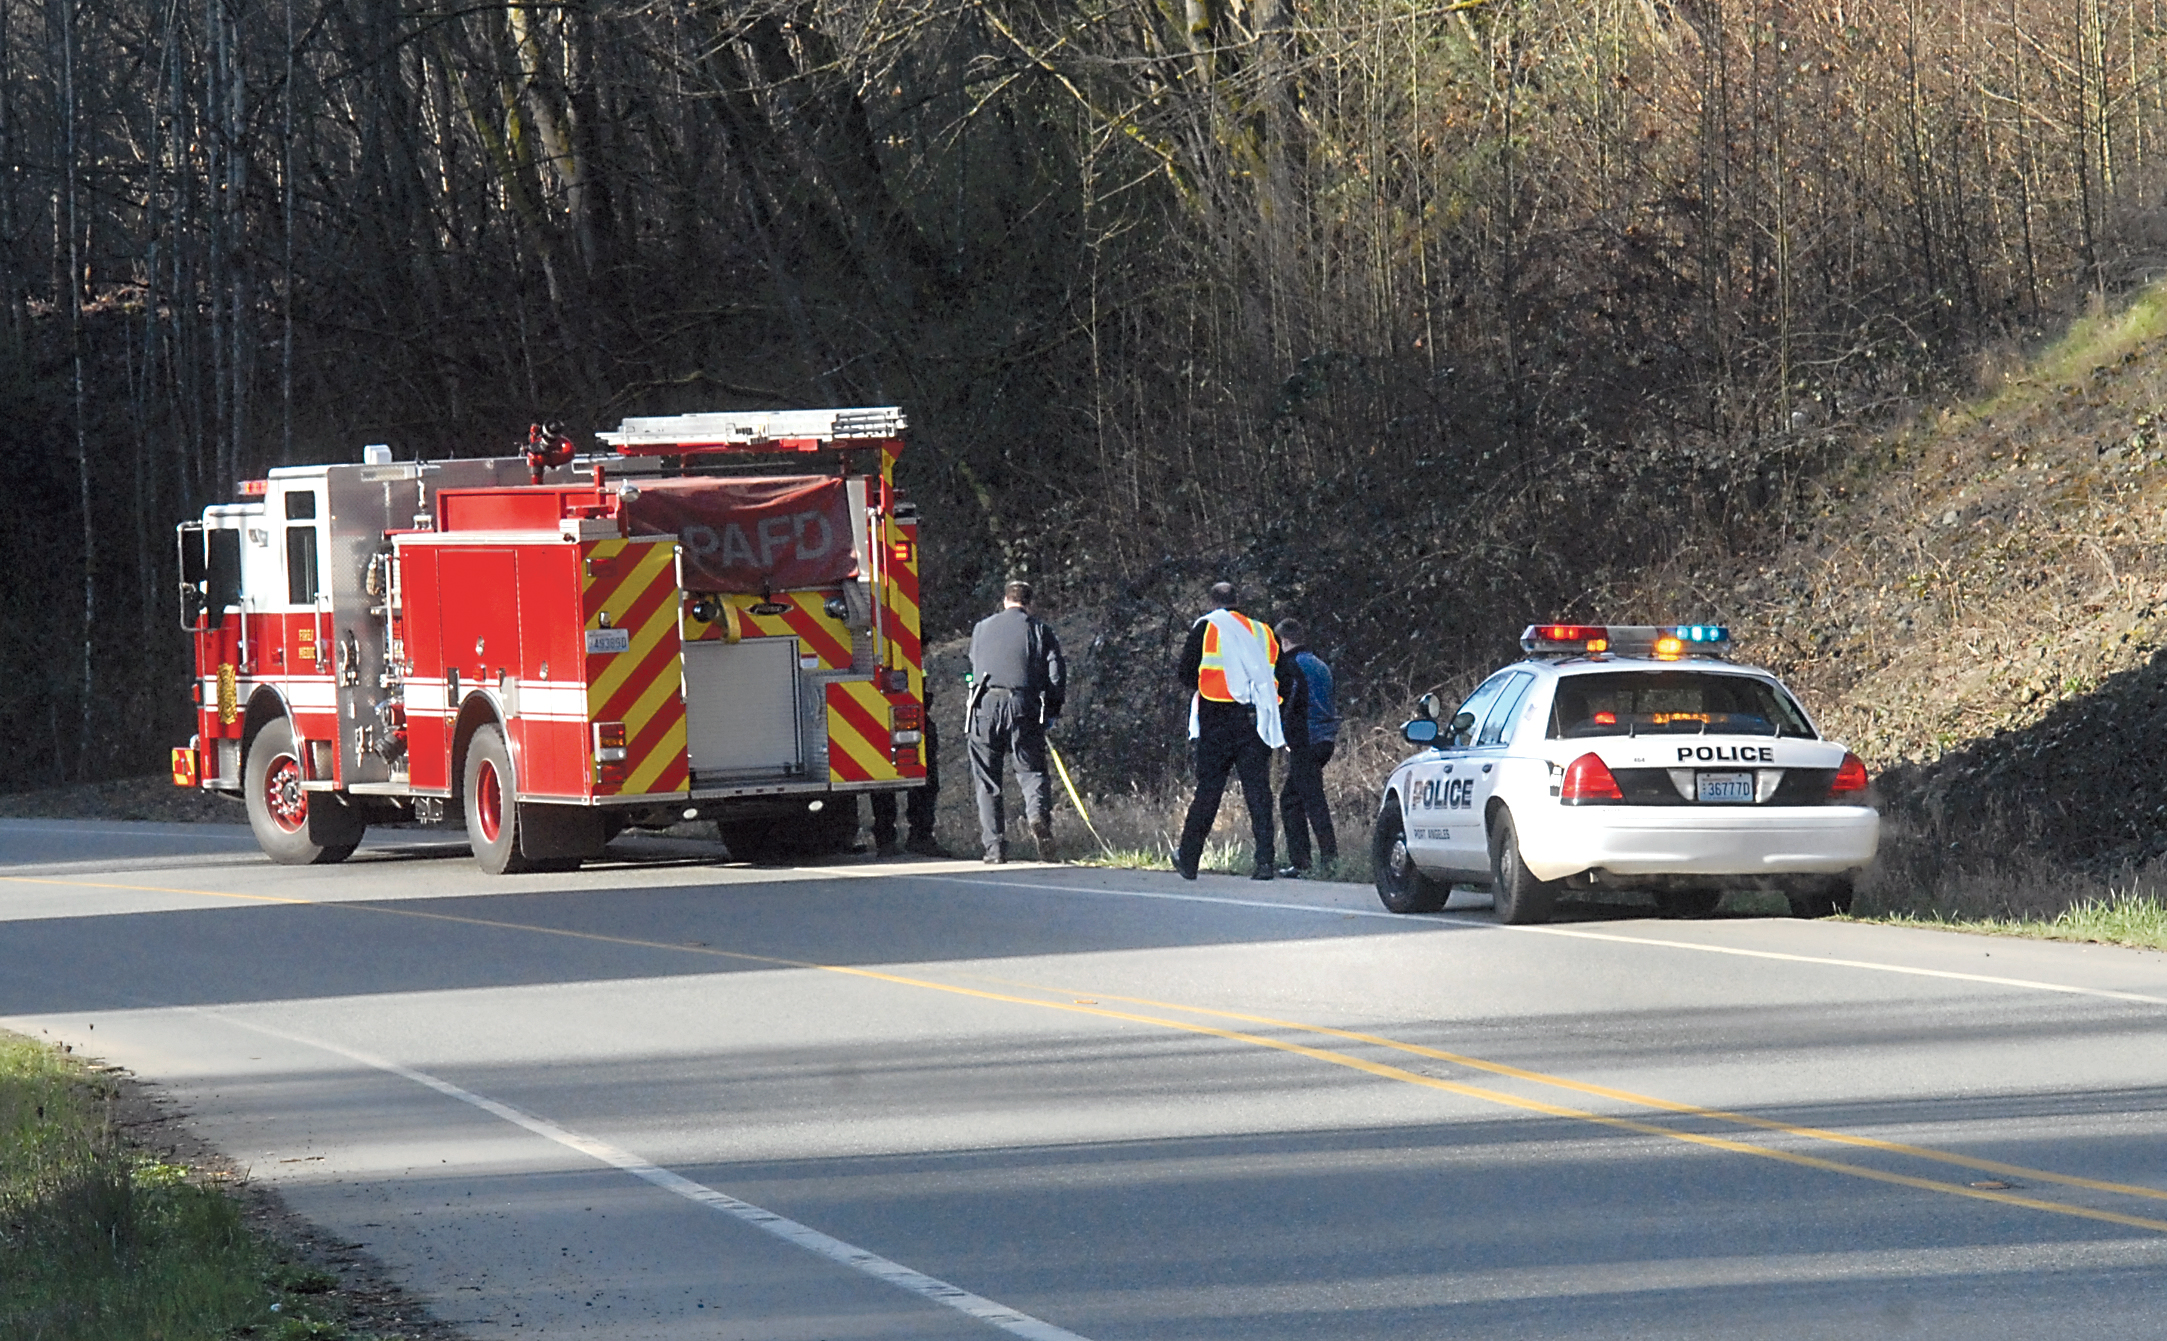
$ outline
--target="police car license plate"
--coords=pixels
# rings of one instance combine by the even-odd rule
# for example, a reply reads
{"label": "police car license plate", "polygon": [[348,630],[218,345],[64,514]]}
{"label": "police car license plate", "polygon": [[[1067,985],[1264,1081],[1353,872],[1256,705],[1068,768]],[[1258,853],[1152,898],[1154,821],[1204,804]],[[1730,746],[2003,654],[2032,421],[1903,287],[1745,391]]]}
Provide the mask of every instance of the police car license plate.
{"label": "police car license plate", "polygon": [[1697,800],[1703,803],[1753,803],[1755,790],[1754,774],[1750,773],[1702,772],[1697,775]]}

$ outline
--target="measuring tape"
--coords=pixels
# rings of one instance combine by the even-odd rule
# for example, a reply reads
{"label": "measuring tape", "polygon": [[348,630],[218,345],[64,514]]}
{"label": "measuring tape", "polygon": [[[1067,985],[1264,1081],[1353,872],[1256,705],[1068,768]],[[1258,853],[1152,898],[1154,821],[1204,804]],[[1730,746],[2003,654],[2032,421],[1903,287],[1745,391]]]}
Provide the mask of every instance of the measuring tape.
{"label": "measuring tape", "polygon": [[1046,742],[1049,755],[1054,764],[1069,798],[1082,818],[1088,830],[1104,852],[1111,856],[1113,850],[1096,828],[1063,760],[1049,737]]}

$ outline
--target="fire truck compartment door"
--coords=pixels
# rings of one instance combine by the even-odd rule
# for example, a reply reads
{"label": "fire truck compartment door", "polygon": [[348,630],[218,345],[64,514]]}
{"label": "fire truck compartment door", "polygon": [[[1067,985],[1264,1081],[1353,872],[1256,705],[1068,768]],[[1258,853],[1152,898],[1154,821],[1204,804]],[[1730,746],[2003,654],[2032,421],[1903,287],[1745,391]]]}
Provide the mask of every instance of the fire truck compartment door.
{"label": "fire truck compartment door", "polygon": [[719,774],[785,774],[803,771],[803,746],[800,726],[798,640],[794,638],[761,638],[735,642],[688,642],[682,650],[690,766],[703,777]]}

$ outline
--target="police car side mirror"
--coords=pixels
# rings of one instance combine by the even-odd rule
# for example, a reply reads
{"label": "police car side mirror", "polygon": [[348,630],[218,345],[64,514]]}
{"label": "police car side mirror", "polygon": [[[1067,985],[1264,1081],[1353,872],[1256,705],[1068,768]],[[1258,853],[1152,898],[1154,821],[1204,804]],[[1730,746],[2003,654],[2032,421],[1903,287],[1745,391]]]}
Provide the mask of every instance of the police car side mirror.
{"label": "police car side mirror", "polygon": [[1459,712],[1451,721],[1451,735],[1457,743],[1466,743],[1471,737],[1476,725],[1476,718],[1472,712]]}
{"label": "police car side mirror", "polygon": [[1425,745],[1434,744],[1439,735],[1439,725],[1433,718],[1418,718],[1403,724],[1402,735],[1410,744]]}

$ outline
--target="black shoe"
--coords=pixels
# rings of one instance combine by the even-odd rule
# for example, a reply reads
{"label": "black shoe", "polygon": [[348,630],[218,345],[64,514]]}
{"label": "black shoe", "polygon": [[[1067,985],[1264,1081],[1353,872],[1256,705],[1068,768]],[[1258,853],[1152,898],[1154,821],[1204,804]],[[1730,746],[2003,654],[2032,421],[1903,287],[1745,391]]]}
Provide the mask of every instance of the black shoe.
{"label": "black shoe", "polygon": [[1251,880],[1268,881],[1275,878],[1273,868],[1269,863],[1258,865],[1252,874]]}
{"label": "black shoe", "polygon": [[1277,875],[1282,878],[1305,878],[1308,874],[1308,868],[1291,865],[1279,867]]}
{"label": "black shoe", "polygon": [[903,855],[904,849],[894,841],[876,844],[876,857],[883,859],[895,858]]}
{"label": "black shoe", "polygon": [[938,840],[929,835],[922,837],[913,837],[904,842],[904,851],[917,855],[947,859],[950,855]]}
{"label": "black shoe", "polygon": [[1198,872],[1194,869],[1182,867],[1178,867],[1177,872],[1181,878],[1187,881],[1195,881],[1198,877]]}
{"label": "black shoe", "polygon": [[1042,863],[1055,863],[1059,861],[1051,825],[1049,823],[1032,828],[1037,860]]}
{"label": "black shoe", "polygon": [[1005,864],[1007,858],[1004,850],[998,849],[993,849],[985,852],[982,857],[982,863],[987,864]]}

